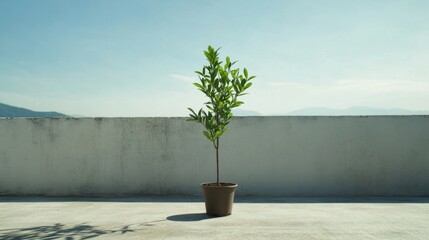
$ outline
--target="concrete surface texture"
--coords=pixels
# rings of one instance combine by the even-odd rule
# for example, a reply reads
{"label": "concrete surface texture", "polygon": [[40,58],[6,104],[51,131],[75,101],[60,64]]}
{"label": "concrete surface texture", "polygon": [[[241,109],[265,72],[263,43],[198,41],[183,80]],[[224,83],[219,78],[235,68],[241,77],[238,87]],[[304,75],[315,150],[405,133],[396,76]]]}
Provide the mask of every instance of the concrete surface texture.
{"label": "concrete surface texture", "polygon": [[[230,125],[230,130],[220,140],[221,181],[238,183],[237,196],[429,196],[429,116],[372,116],[368,117],[249,117],[235,118]],[[200,183],[216,180],[214,147],[202,135],[202,126],[181,118],[84,118],[80,119],[0,119],[0,195],[104,196],[145,195],[201,195]]]}
{"label": "concrete surface texture", "polygon": [[315,201],[311,199],[298,200],[278,199],[272,202],[266,202],[262,199],[257,201],[240,201],[235,204],[232,215],[219,218],[210,218],[204,214],[204,203],[187,198],[171,199],[154,198],[150,199],[113,199],[81,200],[65,199],[60,200],[44,199],[0,199],[0,239],[6,240],[17,239],[164,239],[325,239],[357,240],[364,239],[414,240],[425,239],[429,236],[429,199],[379,199],[371,202]]}

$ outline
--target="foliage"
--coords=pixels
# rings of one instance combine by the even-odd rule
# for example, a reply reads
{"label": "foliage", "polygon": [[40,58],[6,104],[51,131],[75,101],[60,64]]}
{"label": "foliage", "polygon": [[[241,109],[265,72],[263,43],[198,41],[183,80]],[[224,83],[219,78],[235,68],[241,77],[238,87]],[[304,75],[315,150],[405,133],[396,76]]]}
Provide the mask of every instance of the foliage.
{"label": "foliage", "polygon": [[190,108],[188,108],[191,112],[189,120],[198,122],[203,124],[206,130],[202,132],[206,138],[211,141],[217,150],[219,146],[218,139],[224,132],[228,130],[227,126],[230,122],[233,116],[232,109],[240,106],[244,103],[238,100],[239,97],[246,94],[245,92],[252,84],[250,80],[256,77],[250,75],[245,67],[242,75],[239,68],[233,68],[236,62],[231,62],[230,58],[226,57],[225,63],[219,61],[219,49],[215,50],[212,46],[208,46],[208,50],[203,52],[209,64],[203,67],[201,71],[194,72],[198,75],[200,82],[194,83],[195,86],[208,97],[209,101],[204,103],[207,110],[201,109],[197,112]]}

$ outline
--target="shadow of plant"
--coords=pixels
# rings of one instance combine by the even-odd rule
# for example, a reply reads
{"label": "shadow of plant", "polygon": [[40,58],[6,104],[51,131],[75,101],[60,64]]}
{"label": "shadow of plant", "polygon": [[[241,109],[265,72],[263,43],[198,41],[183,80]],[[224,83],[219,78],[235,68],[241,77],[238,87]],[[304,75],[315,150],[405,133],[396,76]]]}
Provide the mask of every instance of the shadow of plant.
{"label": "shadow of plant", "polygon": [[[131,232],[134,232],[138,230],[145,230],[143,229],[130,229],[131,225],[127,225],[121,228],[114,230],[98,229],[92,225],[82,224],[70,227],[65,226],[64,224],[57,223],[53,225],[24,228],[8,229],[0,230],[0,239],[5,240],[11,240],[40,239],[49,240],[62,238],[67,240],[80,239],[88,239],[104,235],[117,233],[124,234]],[[134,224],[132,225],[147,226],[156,226],[152,223],[163,221],[166,220],[156,221],[146,222],[138,224]]]}

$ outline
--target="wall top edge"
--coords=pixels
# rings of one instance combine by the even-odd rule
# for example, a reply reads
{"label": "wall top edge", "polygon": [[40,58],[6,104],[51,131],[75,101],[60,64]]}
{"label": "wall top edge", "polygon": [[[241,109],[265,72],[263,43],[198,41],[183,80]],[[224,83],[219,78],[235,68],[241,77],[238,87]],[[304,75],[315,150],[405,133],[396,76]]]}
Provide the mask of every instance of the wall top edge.
{"label": "wall top edge", "polygon": [[[403,118],[412,117],[429,118],[429,115],[337,115],[333,116],[313,115],[300,116],[300,115],[293,116],[291,115],[279,115],[277,116],[234,116],[234,118],[240,119],[259,118],[257,119],[266,118],[378,118],[382,117],[383,118]],[[95,120],[108,119],[174,119],[181,120],[189,118],[187,117],[76,117],[18,117],[0,117],[0,120],[10,120],[17,119],[26,120],[24,119],[33,120],[40,120],[44,119],[53,120],[70,120],[91,119]]]}

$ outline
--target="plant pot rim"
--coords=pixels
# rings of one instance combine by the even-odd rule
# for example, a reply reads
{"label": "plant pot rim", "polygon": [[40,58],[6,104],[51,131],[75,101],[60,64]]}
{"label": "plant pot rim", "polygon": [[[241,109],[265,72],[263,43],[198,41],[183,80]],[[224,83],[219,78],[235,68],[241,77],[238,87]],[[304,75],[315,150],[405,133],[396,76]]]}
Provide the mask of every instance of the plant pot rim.
{"label": "plant pot rim", "polygon": [[224,182],[220,182],[220,186],[217,186],[215,182],[204,182],[206,183],[201,183],[201,186],[204,188],[237,188],[238,186],[238,184],[234,183]]}

